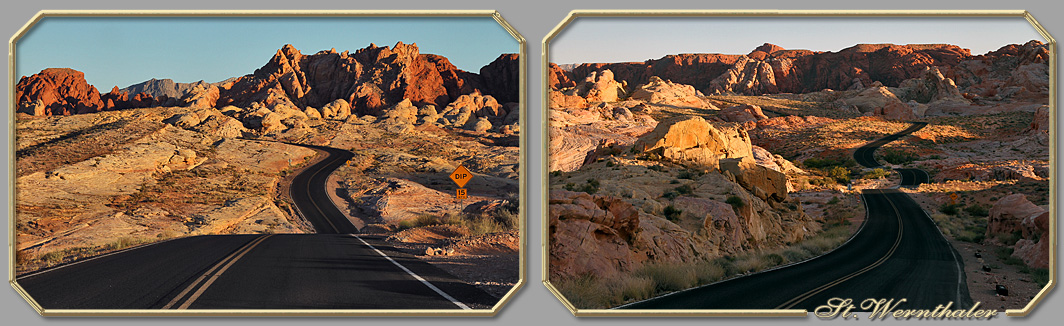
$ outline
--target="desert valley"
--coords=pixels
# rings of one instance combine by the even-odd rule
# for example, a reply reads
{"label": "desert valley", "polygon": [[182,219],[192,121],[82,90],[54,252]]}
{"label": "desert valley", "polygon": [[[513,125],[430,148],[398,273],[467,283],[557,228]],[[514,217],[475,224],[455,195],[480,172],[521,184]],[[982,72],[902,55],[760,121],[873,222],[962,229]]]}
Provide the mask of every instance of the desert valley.
{"label": "desert valley", "polygon": [[[963,261],[962,285],[954,292],[993,309],[1023,308],[1048,281],[1048,220],[1050,160],[1049,48],[1033,40],[980,55],[949,44],[858,44],[832,53],[786,49],[767,43],[745,54],[676,54],[642,62],[549,64],[549,183],[548,260],[549,282],[577,309],[611,308],[802,262],[834,250],[855,235],[869,217],[866,200],[883,189],[899,189],[917,202],[949,242],[944,252]],[[873,149],[879,166],[854,160],[857,148],[915,126],[916,131]],[[926,177],[905,175],[921,169]]]}
{"label": "desert valley", "polygon": [[[101,94],[77,68],[50,68],[20,79],[17,84],[16,217],[17,274],[23,275],[135,246],[199,235],[332,233],[319,230],[298,211],[289,188],[295,175],[329,155],[324,151],[303,145],[324,146],[349,151],[355,155],[329,176],[326,193],[363,237],[426,261],[498,298],[518,283],[520,238],[519,197],[520,152],[519,55],[503,54],[477,72],[459,70],[444,56],[421,53],[417,45],[399,42],[392,47],[372,45],[351,52],[332,49],[306,55],[291,45],[282,46],[266,63],[252,73],[218,82],[176,83],[168,79],[154,79]],[[461,165],[473,172],[466,200],[455,200],[455,185],[447,176]]]}

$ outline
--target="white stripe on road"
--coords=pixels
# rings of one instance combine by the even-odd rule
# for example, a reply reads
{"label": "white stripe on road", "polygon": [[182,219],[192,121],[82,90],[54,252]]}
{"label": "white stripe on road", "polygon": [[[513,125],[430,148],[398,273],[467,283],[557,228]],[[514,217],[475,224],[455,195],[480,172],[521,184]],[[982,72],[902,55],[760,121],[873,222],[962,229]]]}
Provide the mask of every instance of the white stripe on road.
{"label": "white stripe on road", "polygon": [[433,290],[440,295],[464,310],[471,310],[471,308],[449,295],[420,276],[416,274],[367,242],[360,237],[354,234],[350,234],[350,236],[354,237],[386,259]]}

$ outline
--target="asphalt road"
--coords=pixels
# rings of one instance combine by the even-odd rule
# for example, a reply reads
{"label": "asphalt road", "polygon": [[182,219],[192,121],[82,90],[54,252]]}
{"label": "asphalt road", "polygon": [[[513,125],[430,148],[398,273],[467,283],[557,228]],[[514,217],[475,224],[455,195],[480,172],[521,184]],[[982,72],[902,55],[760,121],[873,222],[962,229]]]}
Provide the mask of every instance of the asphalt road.
{"label": "asphalt road", "polygon": [[498,299],[409,254],[402,253],[378,238],[358,236],[354,227],[324,195],[324,181],[328,174],[352,156],[348,151],[320,148],[330,153],[329,157],[305,170],[293,179],[292,194],[299,210],[314,226],[318,234],[193,236],[151,244],[89,259],[18,277],[15,281],[45,309],[447,309],[491,308]]}
{"label": "asphalt road", "polygon": [[[938,305],[953,302],[953,307],[969,307],[972,303],[964,278],[962,261],[931,220],[915,202],[905,194],[895,190],[869,189],[863,191],[861,196],[868,213],[866,220],[859,230],[848,242],[831,252],[804,262],[671,294],[619,307],[623,309],[805,309],[811,311],[836,297],[853,299],[857,303],[869,298],[882,299],[907,299],[900,309],[933,308]],[[879,140],[855,152],[855,158],[865,166],[878,166],[871,154],[884,143]],[[924,126],[918,125],[884,139],[895,140]]]}

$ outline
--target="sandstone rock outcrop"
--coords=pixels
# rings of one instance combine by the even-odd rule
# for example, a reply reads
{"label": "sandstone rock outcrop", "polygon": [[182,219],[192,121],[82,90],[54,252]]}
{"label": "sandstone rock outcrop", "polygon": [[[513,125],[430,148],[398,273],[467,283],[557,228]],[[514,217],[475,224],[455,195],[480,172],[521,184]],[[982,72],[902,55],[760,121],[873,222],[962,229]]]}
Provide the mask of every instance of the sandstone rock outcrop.
{"label": "sandstone rock outcrop", "polygon": [[749,190],[756,196],[764,200],[772,199],[781,202],[788,199],[787,176],[783,173],[766,166],[757,164],[751,160],[733,159],[724,159],[719,162],[721,170],[734,176],[737,182],[745,188]]}
{"label": "sandstone rock outcrop", "polygon": [[724,121],[741,123],[746,122],[753,122],[768,119],[759,106],[753,105],[741,105],[722,109],[721,110],[718,116],[724,120]]}
{"label": "sandstone rock outcrop", "polygon": [[501,103],[514,102],[519,102],[520,88],[520,59],[518,54],[502,54],[492,62],[480,69],[480,76],[483,78],[485,87],[484,92],[492,96]]}
{"label": "sandstone rock outcrop", "polygon": [[1018,240],[1014,247],[1013,256],[1021,259],[1029,266],[1035,268],[1049,268],[1050,241],[1049,226],[1049,212],[1047,211],[1039,215],[1026,217],[1021,223],[1022,229],[1022,239]]}
{"label": "sandstone rock outcrop", "polygon": [[548,84],[552,90],[557,90],[574,87],[576,86],[576,83],[572,81],[567,71],[562,70],[557,64],[551,63],[549,64],[548,79]]}
{"label": "sandstone rock outcrop", "polygon": [[701,99],[702,94],[689,85],[678,84],[652,76],[647,84],[641,85],[632,91],[629,98],[635,100],[640,100],[656,104],[661,104],[682,107],[688,107],[712,109],[717,109],[713,105],[706,102]]}
{"label": "sandstone rock outcrop", "polygon": [[569,95],[559,91],[552,90],[549,94],[549,108],[587,108],[588,106],[587,100],[582,97],[575,95]]}
{"label": "sandstone rock outcrop", "polygon": [[38,115],[65,115],[97,112],[102,110],[105,106],[96,88],[87,83],[82,72],[67,68],[47,68],[36,74],[21,78],[15,87],[16,104],[27,109],[23,113]]}
{"label": "sandstone rock outcrop", "polygon": [[714,170],[718,168],[720,159],[733,158],[752,157],[752,150],[749,137],[745,130],[740,127],[723,125],[715,126],[697,116],[679,116],[660,122],[653,131],[641,137],[632,145],[635,150],[646,153],[653,153],[678,163],[691,165],[707,169]]}
{"label": "sandstone rock outcrop", "polygon": [[212,108],[216,106],[219,98],[219,91],[218,87],[205,83],[194,85],[180,100],[181,105],[194,108]]}
{"label": "sandstone rock outcrop", "polygon": [[690,237],[685,241],[680,237],[655,237],[657,246],[649,246],[645,239],[653,233],[683,233],[674,224],[672,229],[662,230],[652,223],[641,224],[641,219],[651,217],[643,216],[630,204],[618,199],[606,196],[595,196],[584,193],[555,190],[550,192],[549,230],[551,247],[549,260],[552,275],[609,275],[632,268],[649,256],[685,260],[695,256],[685,243],[691,243]]}
{"label": "sandstone rock outcrop", "polygon": [[584,98],[590,102],[612,102],[626,97],[627,93],[623,84],[614,80],[613,72],[609,70],[592,72],[580,83],[576,87],[571,95],[576,95]]}
{"label": "sandstone rock outcrop", "polygon": [[1027,200],[1023,194],[1013,194],[1000,199],[990,210],[988,221],[986,237],[994,240],[997,235],[1020,234],[1021,238],[1013,245],[1014,249],[1013,256],[1022,259],[1028,266],[1036,268],[1048,268],[1049,258],[1049,212]]}
{"label": "sandstone rock outcrop", "polygon": [[1045,210],[1027,200],[1025,195],[1021,194],[1013,194],[1004,197],[999,200],[990,208],[989,213],[986,235],[987,239],[992,238],[1000,234],[1009,234],[1022,231],[1022,223],[1024,219],[1042,214]]}
{"label": "sandstone rock outcrop", "polygon": [[1049,119],[1050,121],[1049,106],[1042,106],[1037,108],[1035,112],[1034,119],[1030,126],[1028,130],[1034,132],[1049,132]]}

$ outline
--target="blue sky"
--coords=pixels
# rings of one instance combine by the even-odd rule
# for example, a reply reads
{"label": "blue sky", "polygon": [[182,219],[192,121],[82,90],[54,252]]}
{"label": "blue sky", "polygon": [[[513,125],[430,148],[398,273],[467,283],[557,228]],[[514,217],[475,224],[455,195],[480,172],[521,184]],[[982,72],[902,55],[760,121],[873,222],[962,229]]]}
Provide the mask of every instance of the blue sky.
{"label": "blue sky", "polygon": [[52,67],[72,68],[84,72],[89,83],[106,93],[115,85],[121,88],[153,78],[169,78],[178,82],[217,81],[252,73],[267,62],[284,44],[292,44],[304,54],[312,54],[321,50],[354,51],[374,43],[379,46],[393,46],[396,42],[417,43],[421,53],[443,55],[460,69],[475,72],[502,54],[519,52],[519,44],[492,17],[318,17],[314,18],[294,17],[265,18],[241,17],[190,18],[186,17],[49,17],[42,20],[17,43],[16,71],[19,76],[27,76]]}
{"label": "blue sky", "polygon": [[557,63],[612,62],[644,61],[648,59],[656,59],[669,54],[692,53],[746,54],[764,43],[772,43],[787,49],[805,49],[817,51],[838,51],[859,43],[892,43],[896,44],[947,43],[970,49],[973,54],[983,54],[1011,43],[1024,43],[1030,40],[1046,41],[1022,17],[936,18],[899,17],[891,18],[795,17],[732,17],[664,18],[580,17],[573,21],[550,45],[550,61]]}

